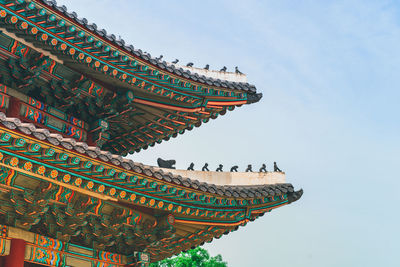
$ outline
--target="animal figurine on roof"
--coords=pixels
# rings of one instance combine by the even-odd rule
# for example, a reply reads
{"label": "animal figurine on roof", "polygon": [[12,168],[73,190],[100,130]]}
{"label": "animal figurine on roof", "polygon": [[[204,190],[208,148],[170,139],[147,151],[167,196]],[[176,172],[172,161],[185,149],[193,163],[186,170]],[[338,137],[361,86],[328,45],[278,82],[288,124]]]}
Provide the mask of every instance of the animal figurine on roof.
{"label": "animal figurine on roof", "polygon": [[259,172],[267,172],[266,168],[266,164],[262,164],[261,169],[260,167]]}
{"label": "animal figurine on roof", "polygon": [[237,66],[235,68],[235,73],[238,74],[243,74],[241,71],[240,72]]}
{"label": "animal figurine on roof", "polygon": [[208,163],[204,163],[206,164],[202,167],[202,171],[209,171],[208,167]]}
{"label": "animal figurine on roof", "polygon": [[238,172],[238,166],[236,165],[234,166],[232,166],[230,170],[230,172]]}
{"label": "animal figurine on roof", "polygon": [[185,66],[189,67],[193,67],[194,63],[190,62]]}
{"label": "animal figurine on roof", "polygon": [[161,55],[155,59],[158,61],[160,61],[163,57],[163,55]]}
{"label": "animal figurine on roof", "polygon": [[174,160],[164,160],[160,158],[158,158],[157,161],[158,166],[162,168],[175,169],[175,167],[176,161]]}
{"label": "animal figurine on roof", "polygon": [[252,166],[253,165],[249,164],[246,169],[245,172],[252,172]]}
{"label": "animal figurine on roof", "polygon": [[187,170],[194,171],[194,163],[192,162],[188,168],[187,169]]}
{"label": "animal figurine on roof", "polygon": [[227,68],[225,65],[220,71],[222,72],[226,72]]}
{"label": "animal figurine on roof", "polygon": [[209,70],[209,64],[205,64],[207,65],[204,67],[205,70]]}
{"label": "animal figurine on roof", "polygon": [[277,166],[276,162],[274,162],[274,172],[282,172],[281,169]]}
{"label": "animal figurine on roof", "polygon": [[223,172],[223,165],[221,164],[219,164],[219,166],[216,170],[216,172]]}
{"label": "animal figurine on roof", "polygon": [[170,63],[174,64],[177,64],[179,61],[180,60],[176,59]]}

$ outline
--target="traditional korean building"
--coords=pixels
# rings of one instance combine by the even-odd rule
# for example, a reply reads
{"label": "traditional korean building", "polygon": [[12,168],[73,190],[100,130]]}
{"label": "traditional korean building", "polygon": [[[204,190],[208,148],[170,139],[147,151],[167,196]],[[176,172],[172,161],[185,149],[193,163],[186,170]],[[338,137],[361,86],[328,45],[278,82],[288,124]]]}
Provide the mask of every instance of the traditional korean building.
{"label": "traditional korean building", "polygon": [[143,266],[200,245],[234,231],[270,211],[300,199],[302,191],[295,191],[292,185],[285,182],[285,174],[281,172],[206,172],[163,169],[134,162],[124,157],[178,136],[243,105],[258,102],[261,97],[254,86],[247,83],[245,75],[183,67],[156,59],[93,24],[51,1],[31,0],[0,0],[0,260],[0,265],[8,267],[37,266]]}

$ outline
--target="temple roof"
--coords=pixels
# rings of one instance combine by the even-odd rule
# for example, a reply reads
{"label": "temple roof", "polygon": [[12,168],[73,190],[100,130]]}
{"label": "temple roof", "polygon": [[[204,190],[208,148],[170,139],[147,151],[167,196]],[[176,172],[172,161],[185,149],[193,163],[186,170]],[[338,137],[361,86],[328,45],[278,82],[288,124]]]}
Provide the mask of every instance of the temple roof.
{"label": "temple roof", "polygon": [[2,176],[0,180],[0,220],[10,225],[66,242],[126,255],[139,251],[149,253],[154,261],[170,256],[228,233],[278,207],[292,203],[302,196],[302,190],[295,191],[292,185],[284,181],[284,173],[279,173],[282,179],[255,179],[258,174],[207,173],[219,181],[202,179],[203,172],[172,171],[135,162],[121,156],[145,149],[223,115],[237,107],[259,101],[262,96],[243,74],[181,66],[154,58],[93,24],[51,1],[39,0],[0,0],[0,166]]}
{"label": "temple roof", "polygon": [[117,38],[115,34],[109,33],[104,29],[99,29],[95,23],[91,23],[85,18],[79,18],[77,13],[73,11],[70,13],[65,5],[59,6],[55,0],[42,0],[43,3],[64,16],[65,17],[72,20],[97,36],[110,43],[124,50],[133,56],[141,59],[150,64],[168,72],[196,82],[219,87],[223,87],[235,90],[240,90],[251,94],[255,94],[255,97],[254,101],[259,100],[262,96],[262,94],[256,94],[256,87],[246,82],[236,82],[229,79],[218,79],[208,76],[205,72],[202,76],[197,70],[191,71],[192,68],[181,66],[164,61],[158,60],[156,57],[152,57],[151,54],[134,47],[134,46],[125,42],[125,40],[121,38]]}
{"label": "temple roof", "polygon": [[[75,12],[68,12],[65,6],[57,6],[55,1],[0,0],[0,27],[3,32],[0,37],[1,52],[4,56],[4,72],[1,82],[8,86],[13,87],[40,101],[80,120],[86,123],[89,139],[104,150],[123,155],[140,151],[196,127],[245,104],[257,102],[262,96],[253,85],[247,83],[245,75],[220,71],[207,70],[177,65],[156,59],[110,34],[84,19],[79,19]],[[14,81],[4,82],[14,77]]]}
{"label": "temple roof", "polygon": [[59,134],[51,133],[46,129],[36,128],[34,124],[21,122],[18,118],[8,118],[4,113],[0,112],[0,122],[9,129],[16,130],[28,135],[31,135],[40,140],[46,141],[56,146],[60,146],[66,149],[77,152],[81,154],[85,154],[94,159],[98,158],[104,162],[108,162],[121,167],[127,170],[132,170],[138,173],[142,173],[173,184],[180,185],[197,190],[198,189],[209,193],[227,197],[240,198],[271,197],[285,193],[295,193],[294,189],[292,185],[287,183],[250,185],[219,185],[211,184],[173,174],[157,167],[142,164],[120,156],[109,153],[111,152],[101,150],[97,147],[89,146],[83,142],[78,142],[74,139],[70,138],[66,138]]}
{"label": "temple roof", "polygon": [[[292,185],[287,183],[256,184],[250,185],[217,185],[183,177],[155,167],[143,165],[77,141],[21,121],[17,118],[7,117],[4,113],[0,113],[0,166],[2,173],[0,204],[4,209],[0,211],[0,219],[11,225],[53,238],[58,238],[74,244],[131,256],[132,251],[144,251],[150,254],[153,262],[212,240],[237,229],[273,210],[298,200],[303,194],[302,190],[295,191]],[[36,210],[32,216],[24,210]]]}

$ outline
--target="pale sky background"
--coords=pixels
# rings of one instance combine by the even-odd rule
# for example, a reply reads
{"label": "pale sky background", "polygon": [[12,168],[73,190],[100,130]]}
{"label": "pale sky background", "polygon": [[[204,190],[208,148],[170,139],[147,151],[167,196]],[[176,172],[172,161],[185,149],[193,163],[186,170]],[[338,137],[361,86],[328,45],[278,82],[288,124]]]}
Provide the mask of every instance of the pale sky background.
{"label": "pale sky background", "polygon": [[282,1],[199,1],[57,0],[72,11],[114,34],[119,35],[129,43],[156,56],[163,54],[165,59],[171,61],[177,58],[185,64],[190,61],[201,67],[208,63],[214,70],[226,65],[230,71],[237,65],[264,96],[260,103],[242,107],[179,137],[132,156],[133,160],[155,165],[157,157],[176,159],[178,168],[186,168],[192,160],[198,169],[207,161],[213,169],[221,162],[226,168],[236,164],[243,168],[250,163],[258,166],[265,162],[271,170],[274,159],[287,174],[287,178],[297,189],[304,188],[304,194],[299,202],[277,209],[233,233],[205,246],[213,256],[220,253],[230,266],[322,267],[329,266],[400,266],[397,256],[400,250],[399,180],[400,146],[400,89],[400,4],[396,1]]}

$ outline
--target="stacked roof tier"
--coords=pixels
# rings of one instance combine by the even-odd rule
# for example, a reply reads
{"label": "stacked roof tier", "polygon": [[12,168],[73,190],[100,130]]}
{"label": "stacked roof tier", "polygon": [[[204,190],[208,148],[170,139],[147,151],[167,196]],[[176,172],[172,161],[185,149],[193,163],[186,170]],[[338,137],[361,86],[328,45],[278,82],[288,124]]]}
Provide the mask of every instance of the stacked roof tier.
{"label": "stacked roof tier", "polygon": [[[239,106],[258,101],[262,95],[256,92],[255,87],[247,83],[216,79],[199,74],[198,70],[186,67],[182,68],[169,63],[152,58],[149,54],[126,44],[121,38],[117,40],[113,34],[109,35],[94,24],[88,24],[87,19],[78,19],[74,12],[68,13],[64,6],[60,7],[52,1],[12,1],[0,0],[0,25],[3,29],[3,33],[0,37],[0,52],[3,56],[2,82],[51,107],[56,108],[78,120],[83,121],[87,128],[82,127],[82,134],[88,143],[93,143],[105,150],[122,155],[133,153],[154,145],[214,119]],[[243,75],[222,72],[220,76],[235,80],[243,80]]]}
{"label": "stacked roof tier", "polygon": [[228,233],[278,207],[292,203],[301,197],[302,191],[294,191],[292,184],[282,183],[244,185],[219,185],[211,184],[173,174],[159,168],[143,165],[88,145],[36,127],[30,123],[23,123],[19,119],[6,117],[4,113],[0,113],[0,167],[2,171],[0,187],[0,222],[69,243],[128,256],[137,251],[148,253],[153,262],[204,243]]}
{"label": "stacked roof tier", "polygon": [[163,169],[134,162],[124,157],[128,154],[141,151],[197,127],[242,105],[257,102],[262,97],[241,73],[218,72],[177,65],[156,59],[93,24],[51,1],[33,0],[0,0],[0,252],[0,257],[11,253],[10,240],[22,239],[28,244],[25,250],[25,261],[50,266],[143,266],[220,237],[234,231],[270,211],[298,200],[302,195],[302,190],[295,191],[282,172],[248,173],[207,172]]}

